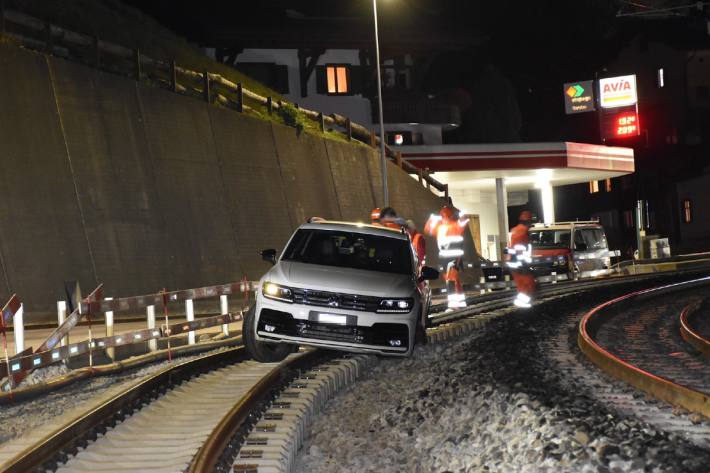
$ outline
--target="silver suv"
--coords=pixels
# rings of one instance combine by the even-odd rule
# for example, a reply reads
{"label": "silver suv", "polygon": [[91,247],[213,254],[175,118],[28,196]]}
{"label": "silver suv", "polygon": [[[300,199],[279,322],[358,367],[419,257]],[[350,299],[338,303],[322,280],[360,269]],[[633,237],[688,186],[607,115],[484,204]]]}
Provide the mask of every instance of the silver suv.
{"label": "silver suv", "polygon": [[250,354],[258,361],[267,362],[280,361],[300,344],[346,351],[406,356],[411,354],[415,341],[424,341],[430,303],[429,280],[438,278],[438,271],[419,264],[407,233],[396,229],[355,223],[321,221],[304,224],[295,231],[279,259],[274,249],[261,251],[262,258],[274,265],[261,279],[255,302],[245,316],[243,331],[244,342]]}

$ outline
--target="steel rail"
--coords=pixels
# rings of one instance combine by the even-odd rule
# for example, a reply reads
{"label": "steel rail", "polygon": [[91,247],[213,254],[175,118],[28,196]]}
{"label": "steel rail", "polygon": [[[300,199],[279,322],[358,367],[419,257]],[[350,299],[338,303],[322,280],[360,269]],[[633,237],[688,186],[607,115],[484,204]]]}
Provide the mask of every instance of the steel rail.
{"label": "steel rail", "polygon": [[699,332],[694,329],[690,320],[693,315],[697,313],[698,307],[692,304],[684,308],[680,315],[680,334],[683,339],[701,353],[706,356],[710,356],[710,341],[702,336]]}
{"label": "steel rail", "polygon": [[318,352],[314,350],[302,356],[286,361],[276,370],[272,371],[266,376],[260,379],[230,410],[220,421],[218,425],[210,434],[191,462],[188,473],[210,473],[215,471],[222,455],[227,448],[230,441],[239,430],[247,426],[257,405],[266,398],[269,392],[273,391],[288,371],[310,363],[318,356]]}
{"label": "steel rail", "polygon": [[659,399],[693,412],[698,413],[710,419],[710,394],[692,389],[651,373],[623,360],[602,347],[595,341],[592,334],[603,321],[608,309],[640,297],[656,297],[673,292],[710,284],[710,277],[696,279],[633,292],[602,303],[585,314],[579,325],[577,341],[580,349],[591,361],[608,374],[633,386]]}
{"label": "steel rail", "polygon": [[245,347],[241,346],[221,352],[207,355],[191,360],[176,364],[147,377],[120,393],[112,397],[108,401],[76,418],[68,424],[46,436],[21,452],[12,459],[4,464],[0,473],[23,473],[36,470],[50,462],[63,450],[75,445],[83,440],[90,431],[123,412],[130,409],[145,396],[167,384],[175,384],[188,377],[202,371],[209,371],[216,368],[220,363],[242,361],[248,357]]}

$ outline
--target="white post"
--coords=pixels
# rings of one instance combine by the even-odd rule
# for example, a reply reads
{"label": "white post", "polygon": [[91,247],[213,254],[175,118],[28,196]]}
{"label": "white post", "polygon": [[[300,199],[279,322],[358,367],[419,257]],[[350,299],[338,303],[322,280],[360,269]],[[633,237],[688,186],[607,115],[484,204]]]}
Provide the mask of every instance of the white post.
{"label": "white post", "polygon": [[552,283],[552,284],[556,284],[558,280],[557,276],[557,272],[553,271],[552,273],[551,271]]}
{"label": "white post", "polygon": [[480,293],[481,294],[485,294],[486,291],[485,286],[485,277],[481,276],[479,279],[479,282],[481,286]]}
{"label": "white post", "polygon": [[496,250],[498,253],[497,258],[499,261],[503,261],[505,256],[505,249],[508,243],[508,233],[509,229],[507,205],[507,190],[504,178],[495,178],[496,188],[496,198],[498,222],[499,246]]}
{"label": "white post", "polygon": [[542,205],[543,209],[543,217],[544,223],[555,223],[555,218],[554,203],[553,188],[549,180],[540,183]]}
{"label": "white post", "polygon": [[[194,321],[194,305],[192,299],[187,299],[185,302],[186,318],[188,322]],[[195,331],[188,331],[188,345],[195,345]]]}
{"label": "white post", "polygon": [[[108,338],[114,335],[114,311],[105,311],[105,333]],[[115,347],[106,347],[106,353],[111,360],[115,360]],[[105,300],[109,301],[114,299],[111,297],[105,297]]]}
{"label": "white post", "polygon": [[[149,305],[146,307],[147,321],[147,328],[151,330],[155,329],[156,325],[155,310],[155,305]],[[149,350],[152,352],[157,351],[157,339],[152,339],[148,341]]]}
{"label": "white post", "polygon": [[[66,318],[67,312],[67,308],[66,301],[58,301],[57,306],[58,326],[61,326],[64,322]],[[69,339],[68,335],[63,337],[60,342],[60,346],[65,346],[69,343]]]}
{"label": "white post", "polygon": [[15,346],[15,353],[17,354],[21,352],[25,349],[24,330],[23,315],[24,309],[23,304],[20,304],[20,307],[13,317],[13,323]]}
{"label": "white post", "polygon": [[[221,295],[220,298],[220,311],[221,315],[226,315],[229,313],[228,308],[228,299],[227,295]],[[226,336],[229,336],[229,324],[223,324],[222,327],[223,334]]]}

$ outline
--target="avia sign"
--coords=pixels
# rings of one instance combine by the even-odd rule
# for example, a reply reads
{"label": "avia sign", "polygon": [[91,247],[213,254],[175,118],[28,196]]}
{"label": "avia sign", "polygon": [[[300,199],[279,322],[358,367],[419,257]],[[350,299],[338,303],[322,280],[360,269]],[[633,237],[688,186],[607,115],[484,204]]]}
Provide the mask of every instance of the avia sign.
{"label": "avia sign", "polygon": [[600,106],[603,108],[613,108],[637,104],[637,96],[636,79],[635,75],[628,75],[601,79],[599,81],[599,88]]}

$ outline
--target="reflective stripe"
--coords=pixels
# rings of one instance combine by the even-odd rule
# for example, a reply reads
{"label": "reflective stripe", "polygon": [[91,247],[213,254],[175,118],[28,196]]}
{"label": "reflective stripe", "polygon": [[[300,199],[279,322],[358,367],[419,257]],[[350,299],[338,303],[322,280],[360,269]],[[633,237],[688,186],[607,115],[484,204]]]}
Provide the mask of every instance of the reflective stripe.
{"label": "reflective stripe", "polygon": [[464,254],[464,250],[460,249],[449,249],[445,250],[440,250],[439,252],[439,256],[442,257],[452,257],[463,256]]}

